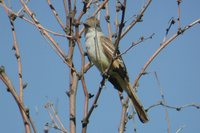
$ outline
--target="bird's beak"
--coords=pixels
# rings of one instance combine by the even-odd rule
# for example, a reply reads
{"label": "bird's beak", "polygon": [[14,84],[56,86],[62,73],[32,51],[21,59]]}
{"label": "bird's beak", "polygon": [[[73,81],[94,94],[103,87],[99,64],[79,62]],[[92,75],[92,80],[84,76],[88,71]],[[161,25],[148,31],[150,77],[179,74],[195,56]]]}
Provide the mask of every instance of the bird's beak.
{"label": "bird's beak", "polygon": [[88,23],[86,22],[81,23],[86,27],[89,27]]}

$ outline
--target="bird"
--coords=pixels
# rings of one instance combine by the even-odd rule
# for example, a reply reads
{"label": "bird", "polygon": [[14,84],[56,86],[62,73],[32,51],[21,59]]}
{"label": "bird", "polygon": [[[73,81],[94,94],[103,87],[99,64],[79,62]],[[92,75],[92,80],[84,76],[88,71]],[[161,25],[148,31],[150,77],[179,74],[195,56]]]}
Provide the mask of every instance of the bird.
{"label": "bird", "polygon": [[[86,19],[86,20],[83,24],[85,28],[85,40],[86,50],[89,60],[97,67],[101,74],[103,74],[109,66],[111,67],[110,68],[108,72],[108,80],[114,87],[116,89],[121,92],[125,91],[130,99],[137,113],[139,118],[142,123],[145,123],[149,121],[149,119],[146,112],[138,98],[135,91],[131,85],[129,79],[129,78],[126,67],[122,58],[119,53],[119,49],[116,53],[115,51],[115,47],[113,43],[103,32],[100,25],[100,21],[95,17],[90,17]],[[113,56],[117,57],[113,61]],[[111,66],[110,66],[111,61],[112,62]]]}

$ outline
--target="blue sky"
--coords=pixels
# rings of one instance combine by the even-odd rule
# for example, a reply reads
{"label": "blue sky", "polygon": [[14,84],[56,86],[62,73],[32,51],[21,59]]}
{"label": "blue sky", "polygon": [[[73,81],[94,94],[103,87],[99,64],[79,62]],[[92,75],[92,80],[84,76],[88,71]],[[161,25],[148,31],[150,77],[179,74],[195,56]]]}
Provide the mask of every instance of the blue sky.
{"label": "blue sky", "polygon": [[[62,121],[66,128],[69,129],[69,100],[65,93],[69,87],[69,69],[55,53],[35,27],[18,18],[15,22],[18,42],[22,59],[23,77],[24,82],[28,82],[28,86],[24,92],[24,98],[25,104],[30,110],[31,115],[36,125],[38,132],[43,132],[44,124],[52,121],[43,105],[50,101],[55,104]],[[154,73],[156,71],[164,93],[167,104],[174,106],[181,106],[186,104],[195,103],[200,104],[200,62],[198,59],[200,55],[199,51],[200,47],[200,26],[198,24],[180,36],[161,52],[158,56],[147,69],[148,75],[142,77],[139,82],[138,95],[145,108],[147,108],[161,100],[159,87],[155,78]],[[123,55],[132,83],[144,64],[160,45],[164,37],[166,28],[168,27],[170,18],[177,18],[177,4],[175,0],[169,0],[167,1],[153,1],[143,17],[143,22],[136,25],[120,42],[120,51],[125,50],[133,41],[137,41],[142,36],[148,36],[155,32],[153,39],[144,42],[130,50],[127,54]],[[111,84],[107,82],[98,101],[98,106],[94,111],[91,117],[88,127],[88,133],[103,133],[101,132],[112,133],[117,132],[120,120],[121,106],[118,94]],[[17,77],[17,64],[12,47],[12,36],[8,19],[5,12],[1,6],[0,11],[0,65],[4,66],[8,75],[17,89],[19,85]],[[0,131],[9,133],[14,132],[24,132],[24,129],[20,114],[12,96],[6,90],[4,84],[0,81],[0,119]],[[185,108],[178,112],[176,110],[168,109],[170,124],[170,130],[172,133],[177,131],[180,127],[185,126],[180,133],[197,132],[200,130],[199,124],[200,122],[200,110],[192,107]],[[136,116],[135,121],[130,120],[127,124],[127,133],[133,132],[133,127],[136,127],[138,133],[155,132],[167,132],[167,123],[165,117],[165,108],[158,106],[148,111],[150,121],[146,124],[142,124]],[[31,1],[28,5],[34,12],[42,25],[54,31],[62,33],[62,29],[60,28],[48,7],[46,1]],[[200,18],[199,10],[200,1],[196,0],[181,2],[181,25],[182,27]],[[93,66],[85,76],[89,93],[95,94],[102,78],[97,69]],[[83,116],[84,98],[84,94],[80,83],[79,83],[77,95],[77,132],[81,132],[81,121]],[[137,14],[145,1],[136,0],[132,2],[127,2],[127,6],[126,20],[135,14]],[[67,54],[68,41],[65,38],[53,36]],[[75,66],[80,69],[80,55],[76,46],[74,57]],[[60,16],[64,19],[62,3],[51,1],[59,11]],[[115,16],[114,11],[114,3],[110,2],[111,22],[112,25]],[[169,32],[169,37],[177,32],[177,22]],[[20,9],[20,4],[17,2],[11,2],[14,10],[16,11]],[[102,20],[102,29],[107,33],[105,24]],[[90,11],[82,20],[84,21],[87,15],[92,13],[92,6]],[[105,13],[103,10],[101,19],[103,19]],[[50,133],[59,132],[51,129]],[[84,36],[81,40],[84,45]],[[79,11],[81,6],[76,9]],[[112,27],[113,32],[115,27]],[[93,100],[91,99],[90,106]]]}

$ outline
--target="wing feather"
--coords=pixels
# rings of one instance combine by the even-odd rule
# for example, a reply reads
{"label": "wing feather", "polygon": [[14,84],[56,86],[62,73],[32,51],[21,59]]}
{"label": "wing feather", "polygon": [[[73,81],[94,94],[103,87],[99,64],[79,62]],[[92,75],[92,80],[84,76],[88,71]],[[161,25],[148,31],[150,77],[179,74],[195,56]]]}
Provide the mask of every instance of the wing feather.
{"label": "wing feather", "polygon": [[[125,65],[121,56],[119,57],[113,61],[112,66],[111,65],[113,72],[115,72],[123,79],[129,81],[128,74],[127,76],[127,71]],[[115,48],[111,40],[108,38],[104,36],[101,36],[100,39],[102,46],[104,52],[106,56],[110,61],[112,60],[115,49]],[[119,50],[116,55],[116,57],[119,53],[120,54]]]}

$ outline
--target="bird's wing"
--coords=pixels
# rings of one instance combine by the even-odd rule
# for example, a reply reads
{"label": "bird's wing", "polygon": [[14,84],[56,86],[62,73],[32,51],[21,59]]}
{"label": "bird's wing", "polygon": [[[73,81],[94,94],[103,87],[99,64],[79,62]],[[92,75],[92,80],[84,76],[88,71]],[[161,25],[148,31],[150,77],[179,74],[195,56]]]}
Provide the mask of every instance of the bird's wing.
{"label": "bird's wing", "polygon": [[115,50],[115,48],[111,40],[108,38],[104,36],[101,36],[100,39],[103,49],[104,52],[109,60],[112,60],[113,55]]}
{"label": "bird's wing", "polygon": [[[118,58],[114,60],[111,67],[113,71],[117,73],[122,79],[129,81],[128,74],[127,76],[127,71],[125,65],[121,56],[118,57]],[[115,48],[111,40],[108,38],[104,36],[101,36],[100,39],[102,46],[104,52],[106,56],[110,61],[112,60],[115,49]],[[120,54],[119,51],[118,51],[115,56],[119,55]]]}
{"label": "bird's wing", "polygon": [[[122,92],[123,90],[124,89],[125,89],[135,108],[141,121],[144,123],[148,121],[148,117],[142,105],[136,95],[130,83],[129,84],[129,80],[125,65],[121,56],[113,61],[111,68],[113,74],[114,72],[114,75],[111,74],[109,78],[108,79],[114,86],[116,89]],[[115,48],[113,44],[110,39],[103,36],[100,39],[103,50],[103,51],[108,59],[111,61],[112,60],[115,49]],[[126,89],[124,88],[123,88],[122,83],[119,82],[124,82],[123,84],[125,84],[127,83]],[[118,51],[117,53],[115,56],[116,56],[120,54]],[[118,78],[119,76],[120,78],[120,79]]]}

